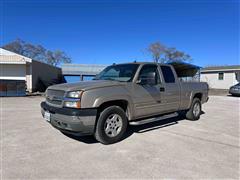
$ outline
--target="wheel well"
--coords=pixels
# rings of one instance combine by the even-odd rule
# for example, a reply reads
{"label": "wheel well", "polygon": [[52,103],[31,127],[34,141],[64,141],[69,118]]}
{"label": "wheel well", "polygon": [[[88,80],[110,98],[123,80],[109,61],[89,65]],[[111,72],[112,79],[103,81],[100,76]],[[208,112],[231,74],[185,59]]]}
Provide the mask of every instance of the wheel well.
{"label": "wheel well", "polygon": [[99,117],[101,112],[106,108],[112,106],[118,106],[122,108],[126,114],[126,115],[128,119],[127,107],[128,109],[128,101],[124,100],[112,100],[114,101],[109,101],[105,102],[98,107],[97,110],[97,114],[95,123],[94,132],[96,131],[96,128],[98,120]]}
{"label": "wheel well", "polygon": [[196,98],[200,99],[201,102],[202,98],[202,93],[196,93],[193,98],[193,99]]}
{"label": "wheel well", "polygon": [[99,112],[100,112],[106,108],[110,106],[115,106],[113,105],[121,107],[125,112],[127,111],[128,103],[126,100],[114,100],[112,101],[105,102],[99,106],[98,111]]}

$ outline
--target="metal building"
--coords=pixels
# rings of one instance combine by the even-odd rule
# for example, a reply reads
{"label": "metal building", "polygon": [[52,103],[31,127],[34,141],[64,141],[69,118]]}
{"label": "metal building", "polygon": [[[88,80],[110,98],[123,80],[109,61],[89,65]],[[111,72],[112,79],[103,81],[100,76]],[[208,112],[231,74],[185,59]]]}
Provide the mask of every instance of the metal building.
{"label": "metal building", "polygon": [[104,69],[107,65],[89,64],[63,64],[62,66],[62,70],[63,76],[78,76],[80,81],[83,81],[85,77],[93,77]]}
{"label": "metal building", "polygon": [[12,96],[24,95],[25,91],[32,92],[40,90],[45,88],[42,86],[47,86],[51,84],[55,81],[61,78],[61,69],[56,67],[51,66],[47,64],[33,60],[27,57],[11,52],[4,49],[0,48],[0,96]]}

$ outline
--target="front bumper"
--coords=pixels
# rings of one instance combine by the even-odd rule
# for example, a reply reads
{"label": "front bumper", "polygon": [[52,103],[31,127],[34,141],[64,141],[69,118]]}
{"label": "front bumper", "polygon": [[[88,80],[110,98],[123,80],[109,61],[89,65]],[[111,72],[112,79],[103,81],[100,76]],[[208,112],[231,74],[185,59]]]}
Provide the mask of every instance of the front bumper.
{"label": "front bumper", "polygon": [[89,135],[94,133],[95,124],[96,120],[97,113],[97,109],[84,109],[64,108],[59,108],[51,106],[49,106],[46,102],[42,102],[41,105],[41,111],[43,118],[44,116],[45,111],[49,112],[51,114],[50,123],[52,126],[59,130],[69,134],[78,135]]}

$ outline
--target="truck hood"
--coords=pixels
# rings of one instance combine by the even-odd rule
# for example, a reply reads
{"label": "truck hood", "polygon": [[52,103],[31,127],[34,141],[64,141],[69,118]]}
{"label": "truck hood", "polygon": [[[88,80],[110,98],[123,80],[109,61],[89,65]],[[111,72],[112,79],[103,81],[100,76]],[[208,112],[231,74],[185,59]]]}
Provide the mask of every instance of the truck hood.
{"label": "truck hood", "polygon": [[117,86],[125,84],[123,83],[125,82],[121,82],[106,80],[95,80],[91,81],[88,81],[72,83],[67,83],[55,85],[49,87],[48,89],[58,90],[69,91],[86,90],[94,89],[99,88],[107,87],[112,86]]}

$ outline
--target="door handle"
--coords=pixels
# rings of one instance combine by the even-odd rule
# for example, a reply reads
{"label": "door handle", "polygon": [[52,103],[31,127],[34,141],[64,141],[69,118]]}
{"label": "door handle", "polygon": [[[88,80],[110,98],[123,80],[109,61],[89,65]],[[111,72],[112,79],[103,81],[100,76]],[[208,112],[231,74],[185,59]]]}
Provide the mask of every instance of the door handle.
{"label": "door handle", "polygon": [[164,87],[160,87],[160,91],[163,92],[165,91],[165,88]]}

